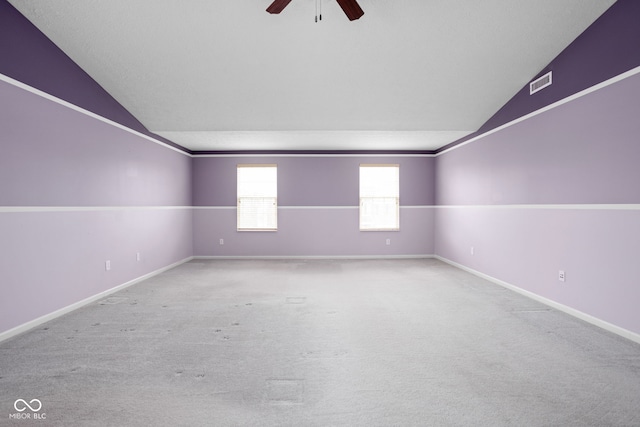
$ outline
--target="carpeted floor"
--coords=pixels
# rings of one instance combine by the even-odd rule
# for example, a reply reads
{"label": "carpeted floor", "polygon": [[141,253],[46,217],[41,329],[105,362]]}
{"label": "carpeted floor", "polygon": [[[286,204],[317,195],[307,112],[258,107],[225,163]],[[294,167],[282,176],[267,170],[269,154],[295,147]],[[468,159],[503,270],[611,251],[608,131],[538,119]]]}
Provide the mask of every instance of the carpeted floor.
{"label": "carpeted floor", "polygon": [[[599,426],[640,426],[640,345],[624,339],[435,260],[334,260],[200,261],[190,262],[0,344],[0,425],[109,426]],[[35,413],[24,402],[42,407]]]}

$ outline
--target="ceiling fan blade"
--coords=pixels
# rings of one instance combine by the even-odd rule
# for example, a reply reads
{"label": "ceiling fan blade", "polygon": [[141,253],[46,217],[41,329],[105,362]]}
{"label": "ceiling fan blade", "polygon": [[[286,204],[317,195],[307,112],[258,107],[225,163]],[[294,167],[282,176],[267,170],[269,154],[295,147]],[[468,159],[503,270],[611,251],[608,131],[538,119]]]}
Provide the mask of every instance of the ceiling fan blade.
{"label": "ceiling fan blade", "polygon": [[284,8],[292,1],[290,0],[276,0],[265,10],[268,12],[272,14],[277,14],[281,13]]}
{"label": "ceiling fan blade", "polygon": [[339,4],[350,21],[358,19],[364,15],[364,12],[359,5],[356,0],[337,0],[338,4]]}

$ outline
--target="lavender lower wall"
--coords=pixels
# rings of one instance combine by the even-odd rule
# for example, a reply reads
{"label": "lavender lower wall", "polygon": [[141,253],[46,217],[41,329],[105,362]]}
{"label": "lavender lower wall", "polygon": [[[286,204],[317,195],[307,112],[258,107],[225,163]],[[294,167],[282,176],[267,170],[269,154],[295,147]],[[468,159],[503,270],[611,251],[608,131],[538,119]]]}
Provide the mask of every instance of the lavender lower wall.
{"label": "lavender lower wall", "polygon": [[[284,257],[299,256],[420,256],[433,254],[433,209],[429,207],[419,208],[401,208],[400,217],[400,232],[359,232],[359,212],[357,206],[344,208],[279,208],[278,219],[279,224],[277,232],[236,232],[236,208],[217,209],[203,208],[194,210],[194,253],[198,256],[280,256]],[[224,245],[220,245],[219,239],[224,239]],[[390,239],[390,245],[386,244],[386,239]]]}
{"label": "lavender lower wall", "polygon": [[[640,266],[637,261],[640,238],[640,210],[611,210],[556,208],[551,209],[470,207],[466,208],[438,208],[436,215],[436,251],[438,255],[518,287],[636,333],[640,333],[640,317],[637,306],[640,296]],[[558,270],[566,271],[566,282],[558,281]]]}
{"label": "lavender lower wall", "polygon": [[[0,333],[53,312],[184,259],[191,255],[191,211],[187,209],[179,210],[138,210],[38,212],[0,213],[0,232],[2,236],[0,264],[2,279],[0,306]],[[105,260],[111,260],[111,271],[105,271]],[[141,260],[137,261],[137,252],[141,253]]]}
{"label": "lavender lower wall", "polygon": [[[0,234],[0,334],[83,300],[192,256],[191,158],[136,134],[82,113],[12,83],[3,76],[0,81]],[[111,260],[111,271],[105,271],[105,260]]]}
{"label": "lavender lower wall", "polygon": [[[193,171],[194,197],[194,255],[201,256],[420,256],[433,254],[434,157],[424,156],[360,156],[338,155],[306,156],[297,155],[274,157],[266,156],[236,157],[215,156],[195,158]],[[270,163],[278,165],[278,232],[236,232],[236,165],[243,163]],[[400,165],[400,232],[359,232],[359,167],[361,163],[391,163]],[[224,239],[224,245],[219,244],[220,239]],[[391,238],[390,245],[385,244]]]}
{"label": "lavender lower wall", "polygon": [[[640,268],[637,261],[640,233],[640,171],[638,167],[640,126],[637,115],[640,110],[640,72],[625,79],[440,155],[436,159],[436,180],[435,253],[442,257],[609,323],[640,335],[640,314],[636,303],[640,297]],[[566,271],[566,283],[558,280],[558,270]]]}

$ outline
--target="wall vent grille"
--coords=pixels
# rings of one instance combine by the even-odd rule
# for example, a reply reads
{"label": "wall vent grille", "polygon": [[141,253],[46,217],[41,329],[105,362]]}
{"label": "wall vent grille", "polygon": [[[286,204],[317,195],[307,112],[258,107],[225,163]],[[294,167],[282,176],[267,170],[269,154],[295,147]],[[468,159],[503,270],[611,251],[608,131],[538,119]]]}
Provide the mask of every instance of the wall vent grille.
{"label": "wall vent grille", "polygon": [[530,95],[535,93],[552,84],[552,73],[551,71],[537,79],[533,81],[529,84],[530,91]]}

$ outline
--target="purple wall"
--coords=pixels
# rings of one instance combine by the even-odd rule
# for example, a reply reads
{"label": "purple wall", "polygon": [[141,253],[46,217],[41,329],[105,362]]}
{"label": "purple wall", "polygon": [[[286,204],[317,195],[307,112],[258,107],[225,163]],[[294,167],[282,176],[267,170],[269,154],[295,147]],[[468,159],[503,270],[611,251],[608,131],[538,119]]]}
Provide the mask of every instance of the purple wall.
{"label": "purple wall", "polygon": [[[192,256],[191,157],[7,83],[0,81],[0,213],[0,272],[0,333]],[[112,262],[112,271],[105,272],[105,260]],[[137,252],[141,252],[141,260],[137,261]]]}
{"label": "purple wall", "polygon": [[196,157],[193,161],[193,194],[194,206],[236,206],[236,165],[246,163],[274,163],[278,165],[278,198],[280,206],[357,206],[359,194],[359,164],[364,163],[381,163],[400,164],[400,197],[402,206],[421,206],[434,204],[434,158],[425,156],[405,157],[381,156],[343,156],[339,155],[309,156],[300,155],[276,157],[272,156],[230,157]]}
{"label": "purple wall", "polygon": [[531,79],[532,80],[549,72],[553,71],[553,83],[554,84],[530,96],[528,84],[524,87],[506,104],[497,112],[476,132],[439,150],[442,151],[502,125],[620,74],[640,65],[640,26],[637,22],[640,18],[640,2],[636,0],[618,0],[596,21],[547,66]]}
{"label": "purple wall", "polygon": [[0,206],[82,206],[161,205],[190,206],[191,202],[190,157],[96,119],[50,101],[5,82],[0,82],[0,119],[2,126],[3,151],[0,160]]}
{"label": "purple wall", "polygon": [[[438,255],[636,333],[640,333],[640,316],[634,302],[640,299],[637,244],[640,240],[640,181],[638,127],[640,79],[637,75],[435,157],[311,156],[202,157],[192,158],[0,81],[0,237],[0,272],[0,333],[191,256],[351,256]],[[640,1],[620,0],[543,71],[554,71],[554,85],[530,97],[524,88],[471,138],[639,65]],[[0,0],[0,73],[148,135],[143,126],[9,4]],[[255,162],[279,164],[279,230],[275,232],[236,232],[235,164]],[[401,232],[358,232],[358,163],[401,163]],[[566,270],[567,282],[557,282],[559,269]],[[103,262],[112,261],[112,270],[106,273]],[[600,204],[635,204],[615,207]]]}
{"label": "purple wall", "polygon": [[640,169],[637,164],[640,157],[640,147],[638,143],[640,102],[638,77],[634,76],[555,108],[549,112],[534,116],[525,121],[438,156],[436,198],[438,205],[497,204],[553,204],[640,203],[640,186],[631,184],[640,182]]}
{"label": "purple wall", "polygon": [[[635,303],[640,300],[640,267],[636,260],[640,238],[640,169],[637,164],[640,157],[640,122],[637,118],[640,110],[640,77],[639,73],[625,79],[438,156],[436,167],[436,198],[438,206],[435,221],[435,252],[440,256],[635,333],[640,334],[640,314]],[[566,270],[567,282],[558,281],[558,270]]]}
{"label": "purple wall", "polygon": [[[0,237],[0,334],[38,318],[192,256],[191,158],[140,136],[86,115],[0,80]],[[150,133],[124,108],[5,0],[0,0],[0,74],[21,82],[170,145],[175,145]],[[112,270],[105,272],[105,260],[111,260]]]}
{"label": "purple wall", "polygon": [[[198,256],[383,256],[428,255],[433,253],[434,157],[352,156],[298,156],[289,157],[196,157],[193,162],[194,214],[194,253]],[[277,232],[236,232],[236,165],[241,163],[276,163],[278,167],[279,228]],[[400,232],[359,232],[358,189],[360,163],[400,163]],[[386,239],[391,239],[391,245],[386,245]],[[219,244],[219,239],[224,239],[224,245]]]}
{"label": "purple wall", "polygon": [[[640,73],[493,133],[486,132],[640,66],[640,25],[640,1],[618,0],[615,4],[544,69],[538,75],[553,71],[553,84],[530,97],[527,85],[476,133],[441,150],[436,159],[436,177],[435,254],[633,333],[640,334],[640,315],[635,302],[640,300],[640,268],[636,260],[640,238],[640,170],[638,166],[640,125]],[[558,280],[558,270],[566,271],[566,283]],[[448,151],[451,147],[473,138],[477,139]]]}
{"label": "purple wall", "polygon": [[0,0],[0,73],[116,122],[182,150],[188,151],[174,143],[148,131],[144,126],[50,40],[5,0]]}

